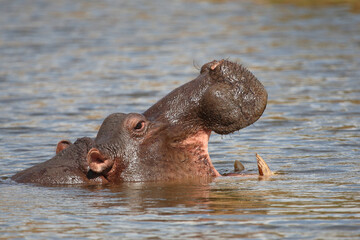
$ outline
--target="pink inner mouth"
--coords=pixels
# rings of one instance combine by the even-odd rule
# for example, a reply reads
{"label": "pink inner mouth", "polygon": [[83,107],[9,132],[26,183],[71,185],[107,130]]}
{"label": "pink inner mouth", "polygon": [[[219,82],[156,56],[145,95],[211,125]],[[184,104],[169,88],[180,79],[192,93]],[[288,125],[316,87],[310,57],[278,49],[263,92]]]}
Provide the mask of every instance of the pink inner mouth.
{"label": "pink inner mouth", "polygon": [[191,153],[193,157],[190,161],[194,162],[195,169],[199,175],[211,175],[212,177],[216,177],[221,176],[218,172],[213,165],[208,152],[208,142],[211,134],[211,130],[201,130],[182,141],[181,144],[185,149]]}

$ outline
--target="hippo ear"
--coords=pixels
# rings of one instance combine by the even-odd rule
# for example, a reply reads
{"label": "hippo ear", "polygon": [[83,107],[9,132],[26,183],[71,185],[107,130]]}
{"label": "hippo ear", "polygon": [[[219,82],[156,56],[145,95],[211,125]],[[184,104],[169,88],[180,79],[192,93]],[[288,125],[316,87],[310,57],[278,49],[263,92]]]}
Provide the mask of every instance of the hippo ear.
{"label": "hippo ear", "polygon": [[97,173],[101,173],[105,171],[110,169],[113,165],[113,161],[112,159],[107,157],[100,152],[97,148],[94,148],[90,149],[87,155],[87,161],[89,166],[92,171]]}
{"label": "hippo ear", "polygon": [[72,144],[70,141],[66,140],[62,140],[58,142],[56,150],[56,154],[57,154],[67,148]]}

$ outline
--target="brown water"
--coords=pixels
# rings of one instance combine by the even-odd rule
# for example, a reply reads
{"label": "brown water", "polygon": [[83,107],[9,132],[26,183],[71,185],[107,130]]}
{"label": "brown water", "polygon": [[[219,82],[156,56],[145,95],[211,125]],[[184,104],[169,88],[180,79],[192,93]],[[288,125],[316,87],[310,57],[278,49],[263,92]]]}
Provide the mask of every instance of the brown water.
{"label": "brown water", "polygon": [[[302,8],[285,5],[271,5],[245,1],[109,1],[35,1],[0,1],[0,177],[0,238],[54,239],[58,238],[125,239],[181,239],[188,238],[209,239],[232,238],[259,239],[360,239],[360,165],[359,161],[360,129],[360,14],[350,13],[348,6]],[[270,179],[223,177],[211,183],[161,184],[157,183],[129,183],[114,187],[42,187],[11,182],[8,177],[18,171],[48,159],[53,155],[56,143],[63,138],[73,140],[85,136],[94,137],[98,127],[107,115],[114,112],[142,112],[172,89],[196,77],[199,71],[197,67],[210,60],[225,58],[243,63],[264,83],[270,95],[267,110],[257,123],[229,136],[211,135],[209,148],[215,167],[222,173],[231,171],[235,160],[241,160],[249,173],[256,173],[255,152],[260,153],[278,174]]]}

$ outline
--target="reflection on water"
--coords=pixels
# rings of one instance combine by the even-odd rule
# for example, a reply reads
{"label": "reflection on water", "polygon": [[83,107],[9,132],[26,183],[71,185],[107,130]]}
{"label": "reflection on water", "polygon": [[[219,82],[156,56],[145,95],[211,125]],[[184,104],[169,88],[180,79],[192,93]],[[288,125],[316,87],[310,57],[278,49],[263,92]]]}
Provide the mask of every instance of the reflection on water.
{"label": "reflection on water", "polygon": [[[360,15],[349,12],[353,5],[319,6],[312,8],[245,1],[179,1],[168,3],[153,1],[76,1],[70,1],[15,0],[0,3],[0,167],[0,236],[6,238],[24,237],[33,238],[187,238],[314,239],[358,239],[360,235],[359,159],[360,73]],[[231,171],[235,160],[241,160],[248,173],[256,173],[255,152],[260,153],[277,174],[269,179],[224,177],[211,182],[173,184],[157,183],[129,183],[118,186],[92,187],[43,187],[13,183],[7,178],[16,172],[50,158],[55,153],[55,144],[61,139],[74,139],[84,136],[94,137],[101,121],[111,112],[142,112],[172,89],[194,78],[203,63],[219,58],[228,58],[245,64],[263,82],[269,93],[269,103],[264,115],[257,123],[229,136],[211,135],[209,150],[215,166],[222,174]]]}

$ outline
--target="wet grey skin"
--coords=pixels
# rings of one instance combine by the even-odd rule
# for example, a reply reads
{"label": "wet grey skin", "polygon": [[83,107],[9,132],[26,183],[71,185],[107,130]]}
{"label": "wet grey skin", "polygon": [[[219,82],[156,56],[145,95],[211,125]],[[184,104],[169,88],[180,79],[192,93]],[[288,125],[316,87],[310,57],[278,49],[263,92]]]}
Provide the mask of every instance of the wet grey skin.
{"label": "wet grey skin", "polygon": [[15,174],[12,179],[18,182],[46,184],[81,184],[92,183],[96,184],[125,182],[130,181],[179,181],[196,178],[205,179],[211,179],[220,175],[211,162],[208,151],[208,142],[211,132],[222,134],[230,134],[252,124],[259,119],[266,107],[267,101],[267,93],[264,87],[251,72],[239,64],[225,60],[210,62],[202,66],[199,77],[177,88],[164,97],[142,114],[134,113],[127,114],[121,113],[115,113],[108,116],[103,122],[95,139],[85,138],[79,139],[73,144],[66,142],[60,142],[59,153],[50,160]]}

